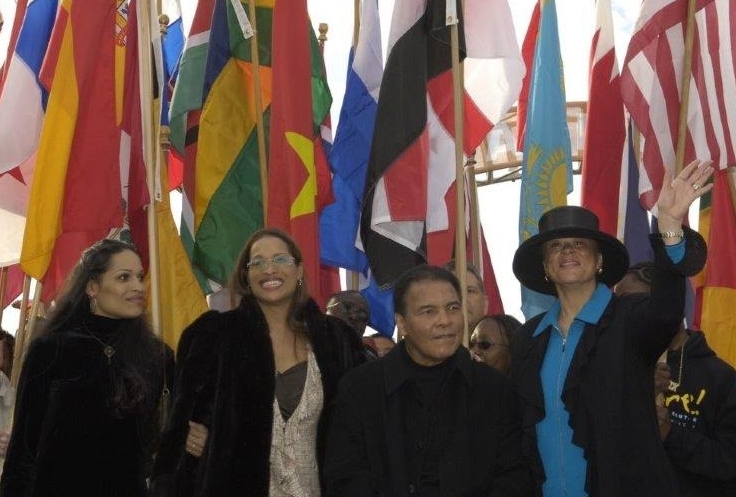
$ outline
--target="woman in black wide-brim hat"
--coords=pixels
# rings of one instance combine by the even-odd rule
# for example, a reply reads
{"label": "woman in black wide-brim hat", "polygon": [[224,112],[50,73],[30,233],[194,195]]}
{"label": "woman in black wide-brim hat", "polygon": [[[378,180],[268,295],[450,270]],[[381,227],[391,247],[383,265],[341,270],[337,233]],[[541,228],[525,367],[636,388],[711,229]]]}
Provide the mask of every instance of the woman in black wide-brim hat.
{"label": "woman in black wide-brim hat", "polygon": [[540,495],[634,496],[677,495],[676,482],[658,434],[653,385],[653,367],[682,322],[685,302],[685,279],[703,268],[708,250],[701,236],[682,224],[692,202],[713,187],[707,182],[713,172],[710,162],[693,161],[673,180],[667,174],[657,204],[659,233],[650,234],[655,264],[651,295],[637,294],[615,297],[609,288],[624,276],[630,262],[626,249],[617,239],[599,230],[596,215],[583,207],[559,207],[546,212],[539,221],[539,233],[522,243],[516,251],[512,268],[518,280],[529,289],[558,297],[551,309],[529,320],[515,335],[512,350],[512,375],[523,401],[523,447],[537,478]]}

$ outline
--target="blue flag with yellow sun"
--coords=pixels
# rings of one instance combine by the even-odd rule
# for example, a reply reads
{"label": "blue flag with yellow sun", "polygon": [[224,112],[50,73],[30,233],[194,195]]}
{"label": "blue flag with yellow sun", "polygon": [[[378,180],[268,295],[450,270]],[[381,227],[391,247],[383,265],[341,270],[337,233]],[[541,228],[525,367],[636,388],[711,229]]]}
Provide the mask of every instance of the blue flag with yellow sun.
{"label": "blue flag with yellow sun", "polygon": [[[570,139],[566,116],[566,103],[563,68],[559,40],[555,0],[542,0],[540,25],[531,72],[531,86],[529,95],[521,179],[519,230],[520,243],[538,233],[538,221],[542,214],[556,206],[567,205],[567,194],[572,191],[572,172]],[[547,310],[554,299],[522,287],[522,311],[527,319]]]}

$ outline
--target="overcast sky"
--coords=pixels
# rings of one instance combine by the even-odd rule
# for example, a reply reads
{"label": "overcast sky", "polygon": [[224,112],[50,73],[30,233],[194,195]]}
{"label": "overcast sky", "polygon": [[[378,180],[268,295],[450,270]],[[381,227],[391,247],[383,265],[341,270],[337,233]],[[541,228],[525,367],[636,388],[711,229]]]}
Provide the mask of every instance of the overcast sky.
{"label": "overcast sky", "polygon": [[[511,262],[518,238],[518,213],[508,207],[518,205],[519,197],[518,183],[505,183],[480,188],[479,195],[481,218],[489,245],[506,312],[521,317],[519,287],[511,271]],[[595,25],[595,0],[556,0],[564,68],[567,101],[587,100],[588,62],[591,39]],[[308,0],[310,15],[316,28],[319,23],[327,23],[329,28],[325,54],[329,82],[334,100],[332,111],[333,126],[337,123],[344,90],[348,53],[352,42],[353,26],[353,2],[349,0]],[[614,25],[619,63],[622,62],[640,4],[632,0],[612,0],[614,15]],[[509,0],[512,12],[515,31],[520,45],[526,32],[530,15],[536,0]],[[5,26],[0,34],[0,62],[4,59],[15,6],[14,0],[0,0],[0,11],[5,19]],[[379,0],[384,40],[388,36],[390,17],[394,0]],[[192,0],[181,0],[185,24],[191,22],[196,2]],[[3,327],[14,331],[17,326],[17,318],[14,313],[6,311],[3,320]],[[569,198],[570,203],[578,203],[579,194],[575,191]]]}

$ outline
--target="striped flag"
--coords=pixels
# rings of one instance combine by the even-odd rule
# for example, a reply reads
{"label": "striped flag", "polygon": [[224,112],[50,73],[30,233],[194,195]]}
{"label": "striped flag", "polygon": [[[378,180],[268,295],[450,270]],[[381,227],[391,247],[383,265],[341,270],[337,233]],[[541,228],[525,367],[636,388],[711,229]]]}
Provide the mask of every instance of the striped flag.
{"label": "striped flag", "polygon": [[41,74],[41,81],[49,91],[49,98],[39,144],[37,164],[31,189],[21,260],[24,271],[38,280],[46,278],[43,297],[48,298],[78,259],[82,250],[124,224],[120,169],[120,119],[122,100],[121,68],[124,64],[124,37],[127,20],[127,6],[123,0],[99,0],[83,6],[70,0],[62,0]]}
{"label": "striped flag", "polygon": [[361,5],[360,28],[357,45],[350,51],[346,89],[334,143],[330,152],[330,164],[333,173],[332,186],[335,202],[325,207],[320,218],[321,262],[360,273],[360,288],[370,307],[369,326],[391,337],[395,327],[391,289],[380,290],[370,275],[367,258],[362,249],[357,246],[361,206],[377,108],[377,103],[383,72],[383,63],[378,0],[364,0]]}
{"label": "striped flag", "polygon": [[[154,147],[156,142],[143,138],[155,136],[158,126],[158,119],[153,117],[154,99],[161,96],[164,83],[162,79],[152,81],[155,87],[144,91],[142,74],[147,68],[138,56],[143,50],[139,48],[139,27],[146,21],[155,29],[157,23],[155,5],[151,3],[146,4],[151,11],[139,10],[139,3],[135,0],[129,2],[129,15],[126,57],[126,80],[124,98],[122,129],[125,137],[123,144],[130,152],[124,155],[130,156],[128,182],[129,216],[134,241],[141,250],[143,258],[147,260],[149,243],[147,225],[148,219],[143,208],[145,204],[154,209],[158,236],[156,251],[159,273],[158,283],[161,324],[160,334],[164,341],[175,349],[181,332],[197,317],[207,310],[207,304],[201,288],[193,274],[172,216],[168,195],[165,191],[150,205],[145,177],[147,157],[158,157],[159,150],[148,151],[147,147]],[[158,31],[151,30],[153,37],[151,41],[154,54],[160,49],[161,39],[156,35]],[[159,171],[159,183],[166,177],[165,167]],[[158,58],[156,65],[162,64],[163,60]]]}
{"label": "striped flag", "polygon": [[699,230],[708,241],[708,261],[704,270],[697,278],[696,298],[697,302],[695,324],[707,334],[709,344],[721,358],[736,366],[736,252],[733,247],[736,236],[736,168],[730,167],[715,173],[713,190],[702,199]]}
{"label": "striped flag", "polygon": [[360,29],[358,43],[351,52],[345,93],[334,143],[330,155],[330,163],[333,174],[333,190],[336,201],[324,209],[320,220],[321,258],[324,263],[366,274],[368,264],[365,253],[356,246],[365,180],[378,104],[378,98],[383,72],[382,48],[378,0],[363,0],[362,5]]}
{"label": "striped flag", "polygon": [[[204,77],[202,110],[197,129],[196,162],[193,178],[185,176],[184,185],[188,206],[182,205],[182,216],[187,225],[187,232],[193,235],[191,250],[193,265],[209,279],[220,284],[226,283],[232,272],[238,256],[250,234],[263,226],[264,211],[261,188],[256,127],[257,121],[253,78],[254,70],[250,47],[255,38],[248,36],[234,8],[244,8],[241,3],[228,0],[216,0],[212,17]],[[268,122],[271,100],[271,41],[270,37],[273,1],[256,1],[259,52],[260,56],[259,71],[262,84],[261,95],[265,122]],[[172,107],[172,132],[175,111]],[[192,131],[187,132],[188,141]]]}
{"label": "striped flag", "polygon": [[[194,241],[194,208],[197,147],[200,117],[203,100],[203,90],[205,78],[205,70],[210,38],[210,25],[216,0],[199,0],[185,45],[177,69],[178,73],[169,110],[170,139],[172,146],[171,156],[182,162],[181,183],[182,187],[180,235],[189,259],[193,261]],[[207,279],[195,264],[193,268],[202,288],[210,290]],[[169,170],[170,183],[179,184],[178,174]]]}
{"label": "striped flag", "polygon": [[[538,233],[538,221],[542,214],[555,207],[567,204],[567,195],[572,189],[572,169],[569,131],[566,118],[566,104],[562,60],[560,50],[555,0],[545,0],[541,6],[540,29],[535,52],[532,70],[522,168],[519,225],[519,243]],[[527,319],[547,310],[555,298],[522,287],[522,311]]]}
{"label": "striped flag", "polygon": [[[450,28],[445,25],[446,2],[441,0],[420,1],[396,2],[389,42],[390,50],[379,97],[375,131],[368,169],[361,223],[361,238],[374,276],[381,286],[390,285],[406,270],[433,257],[428,251],[427,235],[440,232],[453,233],[453,221],[448,213],[447,194],[455,180],[453,100],[451,72]],[[479,72],[469,69],[464,96],[464,150],[467,155],[476,148],[517,95],[524,72],[514,34],[508,29],[510,14],[506,1],[465,1],[465,15],[461,16],[459,30],[461,57],[475,55]],[[496,66],[495,76],[484,81],[490,86],[496,81],[504,80],[509,92],[476,91],[488,68]],[[492,96],[484,100],[479,97],[484,94]]]}
{"label": "striped flag", "polygon": [[[650,210],[654,209],[663,178],[665,168],[674,168],[677,143],[684,53],[685,28],[688,2],[684,0],[643,0],[638,21],[628,49],[622,74],[622,90],[625,104],[644,137],[641,197],[644,204]],[[736,115],[733,111],[736,107],[736,61],[733,50],[736,27],[736,4],[731,0],[699,0],[696,4],[692,66],[689,82],[690,94],[688,104],[684,164],[696,158],[711,159],[720,167],[736,163]]]}
{"label": "striped flag", "polygon": [[593,211],[599,218],[601,230],[619,239],[623,238],[623,223],[625,211],[620,208],[619,201],[625,186],[621,180],[623,170],[628,167],[628,158],[624,152],[626,145],[626,127],[623,102],[621,95],[619,71],[615,50],[611,5],[610,0],[598,0],[596,4],[597,9],[596,20],[597,24],[591,47],[588,108],[585,135],[584,154],[582,164],[582,176],[581,205]]}
{"label": "striped flag", "polygon": [[532,73],[531,69],[534,63],[534,57],[539,31],[541,12],[541,5],[540,0],[537,0],[533,9],[528,28],[522,46],[522,55],[526,70],[518,101],[517,110],[517,132],[516,141],[518,151],[523,152],[527,119],[527,112]]}
{"label": "striped flag", "polygon": [[0,224],[3,234],[0,238],[0,266],[18,263],[20,256],[31,184],[35,167],[36,151],[43,121],[48,93],[39,83],[38,78],[46,51],[57,11],[57,0],[34,0],[25,8],[25,2],[17,4],[16,23],[13,28],[17,41],[15,48],[9,47],[9,56],[4,67],[5,81],[0,98],[0,183]]}
{"label": "striped flag", "polygon": [[[15,6],[14,19],[13,19],[11,32],[8,41],[6,57],[0,65],[0,95],[2,92],[2,88],[7,75],[7,71],[15,49],[20,31],[26,12],[27,6],[30,0],[18,0]],[[5,25],[9,25],[7,19],[3,19]]]}
{"label": "striped flag", "polygon": [[[426,225],[429,180],[429,144],[427,90],[428,80],[450,70],[449,48],[438,35],[443,31],[450,32],[444,25],[444,1],[408,0],[395,3],[389,40],[389,52],[379,95],[376,123],[367,172],[361,218],[361,242],[369,260],[373,276],[381,287],[390,286],[405,270],[427,261],[426,242]],[[444,51],[444,58],[430,56]]]}

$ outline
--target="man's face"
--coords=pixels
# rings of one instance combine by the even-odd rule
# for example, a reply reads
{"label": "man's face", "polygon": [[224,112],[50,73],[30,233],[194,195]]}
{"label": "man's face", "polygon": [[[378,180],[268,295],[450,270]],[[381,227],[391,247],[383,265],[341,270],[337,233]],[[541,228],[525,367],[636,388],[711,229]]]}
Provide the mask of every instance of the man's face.
{"label": "man's face", "polygon": [[[472,331],[478,323],[486,314],[488,306],[488,299],[484,292],[484,288],[482,283],[472,272],[468,271],[466,276],[467,292],[467,303],[466,301],[468,324],[468,329]],[[458,278],[457,272],[454,272]]]}
{"label": "man's face", "polygon": [[463,328],[463,318],[460,297],[451,283],[440,280],[424,280],[412,283],[405,296],[405,315],[396,314],[396,318],[399,334],[405,338],[407,352],[415,363],[424,366],[432,366],[440,364],[452,356],[460,345]]}

